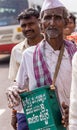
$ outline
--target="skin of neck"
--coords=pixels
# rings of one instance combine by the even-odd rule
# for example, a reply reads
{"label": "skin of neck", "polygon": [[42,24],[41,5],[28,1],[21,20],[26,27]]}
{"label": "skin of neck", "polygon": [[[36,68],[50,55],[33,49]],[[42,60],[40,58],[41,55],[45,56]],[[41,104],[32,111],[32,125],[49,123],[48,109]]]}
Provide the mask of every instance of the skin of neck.
{"label": "skin of neck", "polygon": [[64,42],[63,37],[64,36],[59,36],[59,37],[51,39],[46,38],[47,41],[51,47],[55,50],[60,50]]}
{"label": "skin of neck", "polygon": [[43,41],[43,36],[44,35],[40,34],[36,37],[31,39],[28,39],[28,44],[31,46],[36,45],[40,42],[41,42],[42,39]]}

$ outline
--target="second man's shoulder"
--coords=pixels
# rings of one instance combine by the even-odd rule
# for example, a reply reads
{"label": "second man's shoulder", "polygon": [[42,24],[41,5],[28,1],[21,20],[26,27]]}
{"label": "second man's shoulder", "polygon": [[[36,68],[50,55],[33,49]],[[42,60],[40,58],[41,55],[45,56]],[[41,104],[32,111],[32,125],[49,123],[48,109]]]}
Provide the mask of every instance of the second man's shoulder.
{"label": "second man's shoulder", "polygon": [[23,53],[23,55],[33,55],[34,51],[35,51],[36,45],[34,46],[29,47],[26,49],[25,50]]}

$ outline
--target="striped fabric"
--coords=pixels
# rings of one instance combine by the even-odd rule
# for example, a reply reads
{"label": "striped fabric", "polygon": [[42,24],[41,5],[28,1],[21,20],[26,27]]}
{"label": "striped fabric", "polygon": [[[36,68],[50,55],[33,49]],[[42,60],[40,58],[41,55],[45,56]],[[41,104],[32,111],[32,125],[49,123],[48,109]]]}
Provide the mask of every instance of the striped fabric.
{"label": "striped fabric", "polygon": [[36,82],[37,80],[37,86],[39,87],[45,85],[50,85],[50,84],[52,81],[50,77],[51,77],[49,72],[48,69],[45,58],[44,51],[44,45],[46,44],[38,44],[36,47],[33,57],[33,59],[34,71]]}
{"label": "striped fabric", "polygon": [[[52,81],[49,70],[48,69],[45,57],[44,49],[45,51],[44,46],[45,48],[45,42],[47,41],[43,40],[41,43],[36,46],[33,56],[33,64],[35,77],[37,84],[38,87],[45,85],[51,85],[52,83]],[[71,61],[74,54],[77,50],[76,45],[71,42],[67,41],[64,41],[66,49],[67,49],[69,55],[70,61]]]}

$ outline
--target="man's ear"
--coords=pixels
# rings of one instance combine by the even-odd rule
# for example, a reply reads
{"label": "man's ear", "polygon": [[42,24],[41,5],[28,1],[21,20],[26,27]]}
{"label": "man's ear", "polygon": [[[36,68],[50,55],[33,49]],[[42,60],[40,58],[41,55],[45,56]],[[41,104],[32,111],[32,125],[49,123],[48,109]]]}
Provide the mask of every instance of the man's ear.
{"label": "man's ear", "polygon": [[40,18],[38,20],[40,29],[42,33],[42,26]]}
{"label": "man's ear", "polygon": [[66,27],[69,21],[68,18],[65,18],[64,21],[64,29]]}
{"label": "man's ear", "polygon": [[41,33],[44,33],[44,31],[42,23],[40,21],[40,25]]}

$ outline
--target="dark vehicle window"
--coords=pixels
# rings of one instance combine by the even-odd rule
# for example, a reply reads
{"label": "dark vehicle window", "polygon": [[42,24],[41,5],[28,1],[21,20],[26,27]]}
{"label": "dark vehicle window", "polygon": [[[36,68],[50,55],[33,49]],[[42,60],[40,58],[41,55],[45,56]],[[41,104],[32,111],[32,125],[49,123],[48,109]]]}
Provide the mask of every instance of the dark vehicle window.
{"label": "dark vehicle window", "polygon": [[26,0],[0,0],[0,26],[5,26],[18,24],[17,17],[20,12],[27,8],[28,8],[28,1]]}

